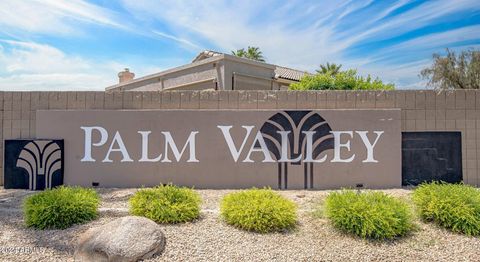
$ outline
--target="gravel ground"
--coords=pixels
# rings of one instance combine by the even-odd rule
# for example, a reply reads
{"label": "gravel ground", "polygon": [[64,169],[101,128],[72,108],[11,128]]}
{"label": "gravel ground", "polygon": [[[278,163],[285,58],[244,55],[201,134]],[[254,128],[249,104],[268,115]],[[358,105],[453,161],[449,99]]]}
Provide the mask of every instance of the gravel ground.
{"label": "gravel ground", "polygon": [[[395,241],[381,243],[364,240],[340,233],[332,228],[327,221],[313,216],[314,209],[329,191],[280,191],[280,193],[296,202],[299,208],[299,217],[297,229],[287,233],[261,234],[246,232],[231,227],[220,221],[218,206],[222,196],[235,190],[198,190],[203,199],[201,218],[192,223],[173,225],[161,225],[168,241],[163,254],[148,261],[480,261],[480,238],[468,237],[417,221],[418,229],[410,235]],[[6,190],[0,187],[0,261],[73,261],[72,255],[78,235],[91,227],[107,223],[116,217],[128,215],[128,199],[137,189],[98,189],[102,199],[100,218],[95,221],[63,230],[36,230],[25,228],[20,208],[23,198],[32,193],[24,190]],[[383,190],[392,195],[409,199],[410,190],[406,189]]]}

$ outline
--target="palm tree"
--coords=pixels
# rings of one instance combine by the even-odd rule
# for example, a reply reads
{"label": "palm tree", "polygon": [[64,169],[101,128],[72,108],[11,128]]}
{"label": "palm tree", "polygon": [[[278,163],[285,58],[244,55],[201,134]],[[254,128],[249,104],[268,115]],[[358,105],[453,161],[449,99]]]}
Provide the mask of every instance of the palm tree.
{"label": "palm tree", "polygon": [[333,76],[340,72],[342,65],[340,64],[331,63],[331,64],[327,62],[326,65],[320,65],[320,69],[318,70],[316,70],[316,72],[322,74],[326,74],[328,73],[332,75]]}
{"label": "palm tree", "polygon": [[264,58],[262,53],[259,48],[260,47],[256,47],[248,46],[246,52],[244,48],[240,49],[235,50],[237,51],[232,51],[232,55],[234,55],[240,57],[246,58],[262,62],[265,62],[265,58]]}
{"label": "palm tree", "polygon": [[239,57],[246,57],[246,53],[244,48],[240,49],[235,50],[237,51],[231,51],[232,55]]}
{"label": "palm tree", "polygon": [[259,47],[251,47],[249,46],[247,50],[247,58],[258,61],[263,62],[265,62],[265,60],[262,53],[259,49]]}

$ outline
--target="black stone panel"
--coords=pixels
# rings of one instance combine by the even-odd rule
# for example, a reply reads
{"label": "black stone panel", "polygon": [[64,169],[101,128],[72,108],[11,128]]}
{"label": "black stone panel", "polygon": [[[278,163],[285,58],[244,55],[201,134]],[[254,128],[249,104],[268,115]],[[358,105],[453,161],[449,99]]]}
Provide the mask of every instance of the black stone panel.
{"label": "black stone panel", "polygon": [[402,185],[417,185],[423,182],[438,181],[442,181],[452,183],[462,182],[462,160],[461,137],[461,132],[402,132]]}
{"label": "black stone panel", "polygon": [[[63,184],[64,164],[64,140],[48,140],[38,139],[34,140],[26,139],[17,139],[15,140],[5,140],[4,157],[4,187],[7,189],[19,189],[42,190],[46,188],[52,188]],[[50,183],[46,182],[49,177]]]}

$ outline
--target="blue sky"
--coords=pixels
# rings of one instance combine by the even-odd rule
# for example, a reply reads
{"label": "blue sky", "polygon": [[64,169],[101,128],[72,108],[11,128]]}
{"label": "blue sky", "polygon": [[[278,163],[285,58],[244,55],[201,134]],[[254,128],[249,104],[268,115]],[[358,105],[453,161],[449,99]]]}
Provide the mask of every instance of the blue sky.
{"label": "blue sky", "polygon": [[480,47],[480,0],[446,0],[424,1],[407,0],[391,1],[365,1],[361,0],[341,1],[228,1],[94,0],[90,1],[76,0],[0,0],[0,90],[101,90],[117,81],[117,73],[126,67],[141,76],[188,63],[201,51],[207,49],[228,53],[232,50],[251,45],[260,47],[269,63],[280,65],[313,72],[321,63],[332,62],[343,64],[343,68],[357,68],[360,73],[378,76],[385,81],[395,83],[398,89],[425,88],[425,82],[418,77],[420,70],[431,63],[431,55],[435,52],[444,52],[445,48],[460,50]]}

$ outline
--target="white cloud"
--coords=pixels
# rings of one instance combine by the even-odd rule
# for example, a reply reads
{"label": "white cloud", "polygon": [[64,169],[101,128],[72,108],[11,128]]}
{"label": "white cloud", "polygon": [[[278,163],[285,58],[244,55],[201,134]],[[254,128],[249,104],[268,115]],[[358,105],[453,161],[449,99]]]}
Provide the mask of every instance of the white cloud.
{"label": "white cloud", "polygon": [[[88,59],[75,55],[67,54],[52,46],[33,42],[25,42],[0,39],[0,90],[16,91],[39,90],[103,90],[108,86],[116,84],[118,80],[117,74],[125,68],[129,67],[137,76],[141,76],[158,72],[168,68],[147,64],[141,61],[124,61],[120,62],[112,60],[96,60]],[[178,63],[178,61],[160,60],[161,64],[167,64]]]}
{"label": "white cloud", "polygon": [[[113,61],[100,61],[88,60],[81,57],[67,54],[51,46],[32,42],[26,42],[6,40],[0,40],[0,90],[18,91],[23,90],[104,90],[105,87],[116,83],[117,79],[116,74],[123,69],[126,65]],[[147,67],[138,67],[139,71],[149,73],[155,69]]]}
{"label": "white cloud", "polygon": [[447,31],[439,33],[435,33],[415,38],[390,47],[388,49],[389,52],[402,52],[415,50],[416,51],[427,49],[434,49],[443,48],[446,46],[450,46],[456,43],[460,43],[466,41],[478,39],[480,35],[480,25],[475,25]]}
{"label": "white cloud", "polygon": [[72,72],[63,74],[57,73],[31,74],[18,74],[0,77],[0,90],[5,91],[56,91],[79,90],[79,91],[86,90],[104,90],[104,87],[108,85],[106,79],[107,79],[105,75],[86,73],[88,74]]}
{"label": "white cloud", "polygon": [[90,65],[85,61],[78,57],[68,57],[61,51],[51,46],[32,42],[25,42],[0,39],[0,43],[3,47],[2,56],[0,66],[4,68],[2,71],[10,74],[15,73],[22,73],[31,72],[44,73],[51,72],[62,73],[74,71],[81,71],[89,68]]}
{"label": "white cloud", "polygon": [[[361,24],[366,24],[371,25],[374,21],[374,26],[367,28],[361,26],[352,27],[349,29],[340,32],[344,48],[347,48],[363,40],[370,39],[382,40],[397,36],[428,25],[434,22],[442,21],[442,19],[448,19],[449,15],[457,12],[464,11],[480,10],[480,6],[477,0],[460,0],[456,1],[444,0],[439,0],[435,1],[428,1],[416,7],[398,15],[390,19],[383,20],[377,23],[378,20],[386,16],[379,16],[373,19],[366,17],[366,22]],[[396,9],[402,6],[397,4],[395,5]],[[408,2],[402,2],[405,4]]]}
{"label": "white cloud", "polygon": [[[406,57],[402,50],[419,48],[433,52],[455,43],[461,34],[472,34],[471,38],[478,38],[477,30],[448,31],[438,35],[429,35],[395,47],[381,51],[377,55],[374,50],[360,59],[353,60],[345,54],[350,48],[364,41],[389,39],[434,23],[448,21],[452,14],[464,11],[480,10],[477,0],[461,0],[457,1],[443,0],[426,2],[392,17],[387,16],[412,1],[405,0],[383,3],[384,8],[377,13],[356,13],[372,2],[370,1],[326,1],[319,3],[292,1],[284,5],[269,1],[245,1],[237,2],[211,1],[123,0],[124,7],[134,14],[168,24],[174,32],[180,32],[190,38],[200,39],[215,46],[206,48],[216,48],[225,52],[249,45],[259,46],[269,62],[310,71],[314,70],[319,64],[329,61],[350,65],[386,79],[407,86],[414,82],[418,84],[418,74],[421,66],[404,68],[394,61],[381,61],[382,57],[387,58],[395,55],[397,59]],[[415,57],[411,55],[406,61],[420,62],[427,57]],[[353,15],[359,23],[349,24]]]}
{"label": "white cloud", "polygon": [[111,11],[81,0],[57,1],[59,0],[27,0],[23,1],[13,0],[2,0],[0,3],[0,32],[10,35],[28,36],[29,33],[66,34],[79,33],[78,22],[89,23],[100,25],[125,29],[125,26],[121,24],[117,14]]}
{"label": "white cloud", "polygon": [[[384,80],[388,82],[392,82],[402,89],[423,88],[428,88],[426,80],[421,80],[419,76],[421,70],[430,66],[432,62],[430,59],[422,59],[422,54],[429,58],[432,53],[445,50],[444,48],[450,46],[451,50],[457,51],[472,47],[477,47],[480,45],[473,45],[468,43],[469,40],[477,39],[480,34],[480,26],[470,26],[466,27],[418,37],[386,48],[378,51],[373,55],[367,59],[359,61],[354,65],[359,68],[362,73],[380,76]],[[420,59],[414,62],[400,63],[388,60],[402,59],[402,55],[416,53]]]}
{"label": "white cloud", "polygon": [[409,63],[398,65],[390,65],[387,67],[375,63],[367,64],[363,66],[357,67],[360,74],[367,75],[369,74],[375,77],[376,76],[381,78],[383,82],[390,83],[394,83],[398,89],[403,89],[426,88],[426,81],[420,79],[419,74],[421,70],[427,67],[431,64],[431,60],[425,59]]}
{"label": "white cloud", "polygon": [[138,21],[130,18],[127,13],[119,13],[88,2],[83,0],[0,0],[0,33],[13,39],[32,39],[32,34],[60,36],[64,37],[74,35],[83,35],[88,34],[88,29],[83,26],[88,25],[102,26],[124,31],[130,34],[134,37],[138,36],[147,37],[154,39],[168,39],[180,44],[185,49],[198,51],[201,47],[180,35],[168,34],[159,30],[153,30],[147,25],[136,25],[134,22],[139,22],[141,17],[137,16]]}
{"label": "white cloud", "polygon": [[116,27],[121,28],[125,28],[119,21],[119,17],[114,13],[108,9],[103,8],[89,3],[82,0],[71,0],[67,1],[49,0],[36,0],[39,4],[45,5],[55,10],[56,13],[69,18],[81,20],[88,22]]}
{"label": "white cloud", "polygon": [[200,49],[200,47],[196,44],[186,39],[185,39],[159,31],[153,30],[152,33],[161,37],[169,39],[174,41],[180,44],[185,45],[191,48],[198,49]]}
{"label": "white cloud", "polygon": [[[289,13],[287,9],[269,2],[237,2],[227,3],[219,1],[211,2],[169,1],[125,0],[124,5],[133,13],[137,12],[150,17],[160,19],[173,27],[179,32],[188,31],[192,37],[202,38],[219,47],[225,52],[241,47],[252,45],[260,46],[269,60],[276,63],[298,65],[311,63],[305,60],[311,56],[310,50],[315,50],[317,59],[319,52],[321,57],[333,57],[337,52],[334,45],[327,41],[333,33],[329,27],[316,28],[312,25],[302,28],[291,28],[292,21],[302,20],[304,15]],[[309,10],[317,11],[311,15],[322,17],[329,16],[329,10],[334,10],[345,3],[337,2],[336,3],[322,4],[324,8],[319,8],[320,4],[309,6]],[[262,18],[261,5],[267,8],[278,8],[279,13],[272,17],[268,17],[268,23],[256,24],[254,20]]]}
{"label": "white cloud", "polygon": [[[348,0],[313,2],[296,0],[281,4],[273,0],[257,1],[214,1],[122,0],[123,7],[130,13],[119,13],[82,0],[0,0],[0,34],[11,39],[24,39],[18,41],[0,40],[0,89],[20,88],[24,82],[24,88],[56,88],[60,89],[91,88],[101,89],[116,82],[116,73],[126,66],[114,61],[104,61],[67,54],[56,47],[31,41],[37,35],[67,36],[84,33],[84,25],[102,26],[122,30],[132,35],[172,41],[191,53],[200,49],[214,49],[225,52],[250,45],[259,46],[269,62],[299,69],[313,71],[320,63],[331,62],[341,63],[346,68],[358,68],[361,73],[375,75],[404,87],[421,84],[417,76],[429,57],[422,56],[450,46],[458,46],[459,42],[478,39],[480,26],[473,26],[423,36],[373,51],[354,59],[347,55],[351,48],[366,41],[388,39],[439,22],[448,22],[452,14],[464,11],[480,10],[477,0],[448,0],[428,1],[400,14],[390,17],[391,13],[411,2],[406,0],[383,2],[377,12],[362,12],[371,5],[372,0]],[[128,65],[139,76],[178,64],[178,60],[173,62],[160,61],[160,66],[145,65],[140,60]],[[161,28],[155,28],[159,23],[163,24]]]}

